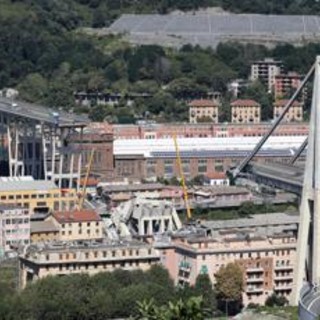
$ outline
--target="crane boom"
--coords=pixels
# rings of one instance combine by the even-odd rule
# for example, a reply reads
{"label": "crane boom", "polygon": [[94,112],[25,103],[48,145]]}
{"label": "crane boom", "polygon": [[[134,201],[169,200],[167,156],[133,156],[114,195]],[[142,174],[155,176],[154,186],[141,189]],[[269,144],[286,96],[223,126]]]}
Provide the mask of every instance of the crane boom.
{"label": "crane boom", "polygon": [[80,211],[82,209],[85,198],[86,193],[86,189],[89,177],[90,172],[91,170],[93,159],[95,150],[93,149],[92,148],[91,152],[87,168],[85,179],[82,191],[81,197],[79,203],[79,207]]}
{"label": "crane boom", "polygon": [[175,147],[176,155],[176,159],[179,171],[181,182],[182,188],[183,190],[184,200],[187,212],[187,216],[188,220],[191,220],[192,218],[191,209],[189,205],[188,194],[183,171],[180,153],[179,147],[176,134],[174,134],[173,137]]}

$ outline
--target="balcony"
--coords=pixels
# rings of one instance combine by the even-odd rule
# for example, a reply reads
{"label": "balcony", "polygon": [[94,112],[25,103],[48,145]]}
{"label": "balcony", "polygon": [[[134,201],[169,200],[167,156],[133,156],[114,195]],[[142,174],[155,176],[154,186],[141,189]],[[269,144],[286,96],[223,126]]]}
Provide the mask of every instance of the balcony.
{"label": "balcony", "polygon": [[293,270],[294,266],[292,265],[279,265],[281,264],[275,266],[275,270]]}
{"label": "balcony", "polygon": [[283,291],[292,290],[292,286],[293,287],[291,283],[290,284],[284,285],[275,285],[274,288],[275,291]]}
{"label": "balcony", "polygon": [[285,276],[276,275],[274,278],[275,281],[277,281],[292,280],[293,278],[293,274],[289,275],[283,275]]}
{"label": "balcony", "polygon": [[246,281],[248,283],[260,283],[264,281],[263,277],[256,277],[254,278],[247,278]]}
{"label": "balcony", "polygon": [[186,272],[190,272],[191,266],[191,264],[187,261],[181,261],[179,264],[179,269]]}
{"label": "balcony", "polygon": [[258,286],[260,287],[247,287],[246,292],[247,294],[256,293],[262,293],[264,291],[263,286]]}
{"label": "balcony", "polygon": [[265,270],[261,267],[249,267],[251,268],[247,268],[246,271],[248,273],[263,273],[264,271]]}

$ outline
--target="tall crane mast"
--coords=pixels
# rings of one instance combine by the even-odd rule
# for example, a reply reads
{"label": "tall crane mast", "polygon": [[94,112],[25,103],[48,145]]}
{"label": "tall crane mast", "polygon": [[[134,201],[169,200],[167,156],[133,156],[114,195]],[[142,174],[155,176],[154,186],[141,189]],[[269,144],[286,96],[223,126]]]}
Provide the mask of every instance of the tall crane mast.
{"label": "tall crane mast", "polygon": [[89,160],[87,167],[86,175],[85,178],[82,190],[81,196],[79,202],[79,209],[80,211],[83,207],[83,204],[85,199],[86,193],[86,189],[89,177],[89,173],[90,174],[93,161],[94,155],[95,150],[93,149],[92,148]]}
{"label": "tall crane mast", "polygon": [[192,219],[191,209],[189,203],[188,194],[186,185],[185,181],[185,177],[183,171],[182,163],[180,153],[179,147],[176,134],[174,134],[173,137],[175,147],[176,155],[176,159],[179,171],[180,179],[183,192],[184,200],[187,212],[187,217],[189,221]]}

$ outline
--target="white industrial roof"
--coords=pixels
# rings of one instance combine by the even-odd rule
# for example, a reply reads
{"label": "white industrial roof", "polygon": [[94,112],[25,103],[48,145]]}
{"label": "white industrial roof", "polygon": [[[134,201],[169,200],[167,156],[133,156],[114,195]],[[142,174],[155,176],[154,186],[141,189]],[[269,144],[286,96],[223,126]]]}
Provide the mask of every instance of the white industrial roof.
{"label": "white industrial roof", "polygon": [[35,180],[31,177],[27,176],[28,177],[16,177],[12,178],[6,177],[1,177],[0,180],[0,192],[22,191],[24,191],[31,190],[40,192],[41,191],[46,192],[49,190],[56,189],[58,188],[53,181],[39,180]]}
{"label": "white industrial roof", "polygon": [[[240,137],[220,138],[216,137],[214,138],[179,138],[178,143],[180,151],[225,151],[229,150],[231,151],[252,150],[256,145],[260,141],[261,137]],[[175,150],[173,139],[123,139],[114,141],[114,155],[124,155],[141,154],[146,157],[150,156],[151,152],[174,152]],[[307,136],[275,136],[269,138],[261,150],[271,149],[272,150],[290,148],[294,149],[299,148]]]}

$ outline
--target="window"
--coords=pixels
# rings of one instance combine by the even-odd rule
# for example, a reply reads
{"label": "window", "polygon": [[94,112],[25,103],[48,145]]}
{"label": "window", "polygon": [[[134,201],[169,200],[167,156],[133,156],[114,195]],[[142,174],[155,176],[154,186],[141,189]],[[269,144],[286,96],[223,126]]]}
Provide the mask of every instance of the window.
{"label": "window", "polygon": [[199,159],[198,162],[198,173],[206,173],[207,171],[207,160],[205,159]]}
{"label": "window", "polygon": [[90,222],[89,223],[88,221],[87,226],[90,227]]}
{"label": "window", "polygon": [[182,159],[182,167],[184,174],[186,174],[190,173],[190,160],[186,159]]}

